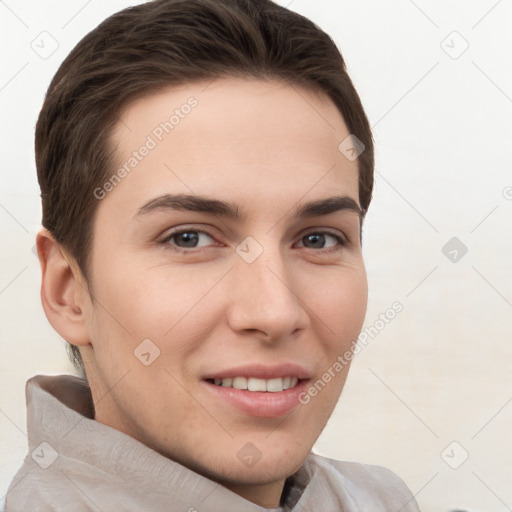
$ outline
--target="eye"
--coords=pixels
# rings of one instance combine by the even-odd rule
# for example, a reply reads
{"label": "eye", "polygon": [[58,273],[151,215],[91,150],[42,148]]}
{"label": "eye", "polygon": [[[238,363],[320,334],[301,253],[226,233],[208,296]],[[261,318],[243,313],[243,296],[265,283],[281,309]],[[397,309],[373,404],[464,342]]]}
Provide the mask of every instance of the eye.
{"label": "eye", "polygon": [[[178,252],[185,253],[196,253],[203,249],[207,249],[210,245],[219,245],[209,233],[203,230],[188,228],[182,228],[171,232],[163,239],[159,243]],[[340,250],[346,245],[346,241],[342,236],[326,231],[314,231],[302,236],[297,246],[309,249],[317,249],[329,252]]]}
{"label": "eye", "polygon": [[317,249],[332,249],[336,250],[336,244],[340,250],[345,244],[345,240],[341,236],[325,231],[319,231],[317,232],[312,232],[307,234],[302,237],[300,242],[302,247]]}
{"label": "eye", "polygon": [[202,245],[198,244],[202,240],[209,239],[213,242],[213,239],[206,231],[194,229],[182,229],[170,233],[159,243],[171,245],[177,250],[184,249],[192,249],[209,245],[209,242]]}

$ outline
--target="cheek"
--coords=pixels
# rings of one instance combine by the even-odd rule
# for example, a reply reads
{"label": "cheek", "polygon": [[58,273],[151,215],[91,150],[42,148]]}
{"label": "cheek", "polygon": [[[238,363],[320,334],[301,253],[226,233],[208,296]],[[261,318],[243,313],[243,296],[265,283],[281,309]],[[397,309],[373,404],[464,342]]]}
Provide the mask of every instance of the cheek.
{"label": "cheek", "polygon": [[131,357],[134,349],[145,339],[151,339],[161,351],[162,360],[176,359],[199,349],[201,344],[213,330],[222,312],[219,301],[215,299],[217,291],[216,285],[226,270],[208,268],[203,271],[172,268],[171,265],[145,266],[136,267],[133,263],[119,266],[111,271],[103,274],[101,284],[98,288],[98,304],[96,311],[99,322],[95,329],[96,334],[103,339],[109,338],[107,345],[115,345],[117,354],[125,353],[125,357]]}
{"label": "cheek", "polygon": [[310,305],[312,320],[316,316],[325,324],[325,328],[333,335],[332,344],[334,348],[340,348],[340,344],[344,345],[357,338],[362,326],[366,312],[368,292],[366,274],[363,265],[358,268],[336,271],[323,279],[324,286],[319,286],[311,290],[308,301]]}
{"label": "cheek", "polygon": [[329,285],[317,290],[310,297],[311,309],[310,314],[321,348],[321,355],[320,372],[317,376],[317,381],[312,382],[305,398],[309,401],[307,406],[311,419],[311,428],[315,435],[319,435],[338,401],[348,375],[352,360],[352,351],[361,331],[366,313],[368,292],[366,274],[363,265],[358,269],[352,269],[341,278],[338,271],[329,281]]}

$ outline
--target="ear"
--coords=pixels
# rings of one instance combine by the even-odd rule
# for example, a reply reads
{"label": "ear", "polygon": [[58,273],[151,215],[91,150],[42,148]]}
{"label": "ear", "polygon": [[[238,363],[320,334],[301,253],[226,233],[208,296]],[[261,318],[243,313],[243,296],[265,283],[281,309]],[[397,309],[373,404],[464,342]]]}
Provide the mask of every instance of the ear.
{"label": "ear", "polygon": [[76,264],[72,265],[73,260],[55,240],[49,231],[44,228],[38,232],[36,239],[37,249],[42,272],[41,295],[42,306],[51,325],[65,340],[72,344],[81,346],[90,345],[89,333],[86,325],[84,311],[86,307],[85,300],[89,297],[86,286]]}

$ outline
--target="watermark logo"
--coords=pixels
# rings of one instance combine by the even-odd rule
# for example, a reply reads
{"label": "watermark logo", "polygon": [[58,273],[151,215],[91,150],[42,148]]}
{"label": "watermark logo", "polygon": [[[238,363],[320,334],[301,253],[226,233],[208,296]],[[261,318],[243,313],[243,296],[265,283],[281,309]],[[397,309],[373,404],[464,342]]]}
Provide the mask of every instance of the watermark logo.
{"label": "watermark logo", "polygon": [[456,31],[452,31],[440,44],[441,47],[449,57],[455,60],[459,58],[469,47],[469,43],[460,33]]}
{"label": "watermark logo", "polygon": [[237,246],[236,251],[237,254],[248,263],[254,262],[263,252],[263,248],[252,236],[248,236]]}
{"label": "watermark logo", "polygon": [[150,339],[145,339],[135,348],[134,353],[135,357],[145,366],[149,366],[160,356],[161,352],[157,345],[153,343]]}
{"label": "watermark logo", "polygon": [[467,246],[457,237],[452,237],[441,249],[442,253],[453,263],[457,263],[467,254],[468,250]]}
{"label": "watermark logo", "polygon": [[365,149],[365,145],[358,137],[353,134],[351,134],[343,140],[338,146],[338,150],[350,161],[355,161]]}
{"label": "watermark logo", "polygon": [[133,169],[137,167],[142,160],[149,155],[152,150],[156,148],[163,139],[168,134],[188,116],[194,107],[198,106],[198,100],[194,97],[189,97],[187,101],[178,108],[174,109],[174,113],[166,120],[154,127],[151,133],[147,135],[145,141],[137,150],[133,151],[131,155],[115,173],[100,187],[94,189],[93,194],[96,199],[101,200],[105,198],[108,192],[112,191]]}
{"label": "watermark logo", "polygon": [[48,442],[44,441],[39,444],[31,453],[31,457],[42,469],[46,469],[52,465],[58,457],[58,453]]}
{"label": "watermark logo", "polygon": [[260,450],[252,443],[248,442],[239,450],[237,454],[237,458],[246,466],[251,468],[262,458],[262,454]]}
{"label": "watermark logo", "polygon": [[457,469],[464,464],[469,457],[469,453],[467,451],[460,443],[456,441],[452,441],[441,453],[441,457],[448,466],[453,469]]}
{"label": "watermark logo", "polygon": [[352,341],[351,348],[338,356],[331,366],[324,372],[320,378],[309,386],[307,390],[300,393],[298,399],[302,405],[306,405],[310,403],[311,399],[318,395],[329,383],[347,367],[349,366],[354,356],[361,352],[369,343],[369,339],[373,339],[396,317],[399,312],[403,311],[403,306],[400,302],[396,301],[384,313],[380,313],[378,319],[371,325],[362,330],[357,339]]}
{"label": "watermark logo", "polygon": [[59,47],[58,41],[47,31],[43,31],[37,36],[32,41],[30,45],[32,49],[41,59],[45,60],[55,53]]}

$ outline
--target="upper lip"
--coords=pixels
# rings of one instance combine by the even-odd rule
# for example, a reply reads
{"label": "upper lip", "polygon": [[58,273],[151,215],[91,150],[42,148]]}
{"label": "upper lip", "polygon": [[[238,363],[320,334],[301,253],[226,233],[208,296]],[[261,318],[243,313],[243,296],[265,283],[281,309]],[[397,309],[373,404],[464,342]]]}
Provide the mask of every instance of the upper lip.
{"label": "upper lip", "polygon": [[203,377],[205,379],[217,379],[241,377],[251,377],[263,379],[270,379],[282,377],[295,377],[298,379],[308,379],[310,376],[310,372],[302,366],[294,363],[282,363],[284,364],[275,365],[253,364],[240,366],[218,371],[214,373],[208,374]]}

